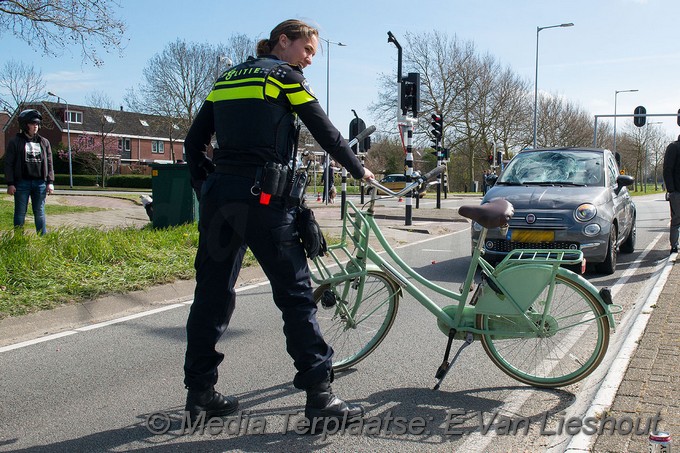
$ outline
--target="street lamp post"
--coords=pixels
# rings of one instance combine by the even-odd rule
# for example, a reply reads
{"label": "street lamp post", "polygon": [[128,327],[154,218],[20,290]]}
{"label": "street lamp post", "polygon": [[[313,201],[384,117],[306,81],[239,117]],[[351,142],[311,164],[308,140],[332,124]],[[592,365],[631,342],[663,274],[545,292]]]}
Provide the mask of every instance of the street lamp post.
{"label": "street lamp post", "polygon": [[53,96],[57,98],[58,103],[61,103],[62,98],[66,104],[66,109],[64,117],[67,127],[67,136],[68,148],[67,152],[68,156],[69,178],[69,185],[72,190],[73,186],[72,161],[72,155],[70,133],[70,126],[69,107],[68,100],[64,99],[51,92],[48,92],[48,95]]}
{"label": "street lamp post", "polygon": [[537,99],[538,93],[537,89],[538,71],[539,43],[539,34],[541,30],[553,28],[564,27],[571,27],[575,25],[572,23],[563,23],[563,24],[547,26],[543,27],[537,27],[536,38],[536,51],[535,74],[535,86],[534,101],[533,124],[533,148],[537,148]]}
{"label": "street lamp post", "polygon": [[628,90],[616,90],[615,93],[615,98],[614,119],[613,144],[613,150],[615,154],[617,150],[616,130],[617,122],[617,97],[619,93],[632,92],[636,92],[639,90],[635,89],[632,89]]}
{"label": "street lamp post", "polygon": [[[326,43],[326,54],[327,58],[326,73],[326,113],[330,118],[329,105],[329,97],[330,63],[330,43],[341,47],[343,47],[347,45],[340,42],[332,41],[321,36],[320,39]],[[324,158],[324,191],[325,203],[328,204],[329,200],[329,187],[330,161],[328,153],[326,151]]]}

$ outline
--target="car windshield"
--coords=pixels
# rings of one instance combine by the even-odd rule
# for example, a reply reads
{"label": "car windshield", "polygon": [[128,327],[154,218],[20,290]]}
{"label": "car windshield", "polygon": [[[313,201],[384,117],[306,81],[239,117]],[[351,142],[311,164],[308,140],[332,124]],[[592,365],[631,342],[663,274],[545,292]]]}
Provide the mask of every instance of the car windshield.
{"label": "car windshield", "polygon": [[515,185],[564,185],[587,186],[604,186],[603,153],[594,151],[556,150],[525,151],[514,157],[500,176],[496,184]]}

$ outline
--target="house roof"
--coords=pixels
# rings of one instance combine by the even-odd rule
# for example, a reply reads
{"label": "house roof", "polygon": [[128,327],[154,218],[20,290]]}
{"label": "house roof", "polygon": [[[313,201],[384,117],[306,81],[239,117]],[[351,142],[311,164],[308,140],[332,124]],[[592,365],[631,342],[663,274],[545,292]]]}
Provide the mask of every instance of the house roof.
{"label": "house roof", "polygon": [[82,124],[71,122],[67,124],[64,120],[64,114],[67,104],[43,101],[37,104],[27,105],[22,108],[42,106],[41,110],[47,112],[58,129],[66,133],[70,126],[70,132],[77,133],[100,134],[103,126],[107,135],[121,137],[166,140],[171,136],[174,141],[183,141],[187,132],[186,122],[179,119],[122,110],[105,109],[71,104],[67,105],[69,112],[82,112]]}

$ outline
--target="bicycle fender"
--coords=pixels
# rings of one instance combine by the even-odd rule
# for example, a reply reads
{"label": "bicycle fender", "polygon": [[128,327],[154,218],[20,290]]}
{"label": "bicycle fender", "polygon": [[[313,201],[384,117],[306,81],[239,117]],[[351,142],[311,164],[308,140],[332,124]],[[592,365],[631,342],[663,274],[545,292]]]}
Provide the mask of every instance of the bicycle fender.
{"label": "bicycle fender", "polygon": [[510,266],[503,269],[495,276],[498,284],[504,293],[513,295],[517,306],[504,294],[498,294],[486,283],[480,286],[481,293],[478,298],[475,307],[477,313],[489,315],[517,315],[525,312],[549,284],[552,277],[553,269],[552,265],[531,264],[533,265]]}
{"label": "bicycle fender", "polygon": [[611,329],[615,331],[615,323],[611,308],[612,307],[620,307],[616,305],[607,305],[602,298],[598,290],[586,279],[580,275],[562,267],[558,268],[558,274],[570,280],[575,281],[593,296],[603,308],[608,317]]}

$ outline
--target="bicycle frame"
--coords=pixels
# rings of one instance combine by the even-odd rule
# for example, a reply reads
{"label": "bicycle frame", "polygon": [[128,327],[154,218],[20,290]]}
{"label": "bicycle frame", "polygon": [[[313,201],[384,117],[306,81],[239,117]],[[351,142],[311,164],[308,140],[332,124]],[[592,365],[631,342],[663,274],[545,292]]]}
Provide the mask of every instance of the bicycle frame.
{"label": "bicycle frame", "polygon": [[[612,314],[620,311],[620,306],[606,305],[597,291],[588,281],[559,266],[563,264],[579,264],[583,256],[581,250],[516,250],[510,253],[495,267],[484,259],[482,247],[487,230],[483,228],[477,245],[474,249],[467,275],[458,292],[447,289],[426,279],[414,270],[396,253],[382,233],[373,215],[373,208],[376,198],[374,190],[367,211],[359,210],[351,201],[347,200],[340,243],[329,246],[329,254],[333,263],[328,264],[321,259],[314,260],[316,271],[312,273],[312,279],[318,284],[364,279],[369,270],[380,270],[389,276],[401,289],[406,291],[437,318],[440,329],[446,334],[455,328],[457,338],[469,331],[476,336],[490,334],[515,338],[541,335],[544,328],[549,322],[548,316],[557,274],[568,273],[593,295],[603,307],[611,326],[615,326]],[[524,319],[526,331],[502,330],[502,322],[496,328],[482,329],[475,326],[475,318],[477,314],[510,316]],[[494,297],[482,298],[475,306],[466,304],[478,267],[481,271],[489,287],[506,302],[499,304],[494,302]],[[499,278],[505,270],[521,266],[522,272],[531,271],[534,285],[527,289],[512,287],[512,283]],[[548,290],[545,307],[538,318],[527,314],[528,304],[519,300],[533,301],[546,286]],[[420,290],[420,285],[457,303],[443,308]],[[370,246],[371,233],[398,267],[392,265]],[[404,192],[410,192],[417,183],[412,183],[397,194],[374,182],[376,187],[398,197]],[[337,266],[337,271],[332,272],[333,264]],[[350,246],[354,247],[355,253],[350,252]],[[404,274],[416,282],[411,282]],[[589,322],[592,318],[581,321]]]}

